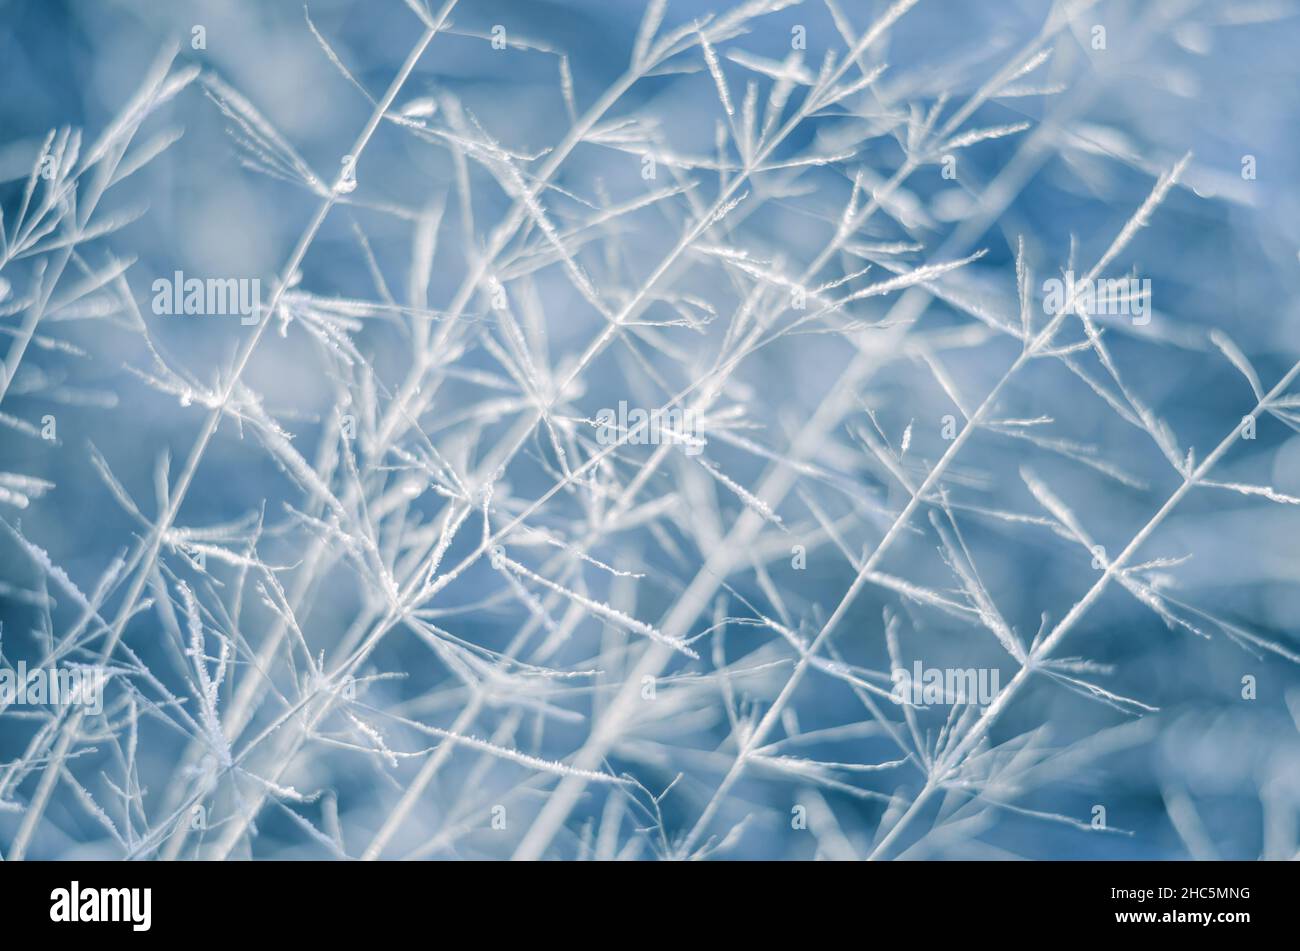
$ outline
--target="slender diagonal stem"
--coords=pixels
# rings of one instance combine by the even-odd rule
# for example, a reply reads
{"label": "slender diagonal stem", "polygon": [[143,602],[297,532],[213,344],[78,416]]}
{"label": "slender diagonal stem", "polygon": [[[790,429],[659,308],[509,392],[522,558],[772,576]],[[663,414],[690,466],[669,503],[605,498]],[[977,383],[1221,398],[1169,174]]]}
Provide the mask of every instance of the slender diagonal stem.
{"label": "slender diagonal stem", "polygon": [[[337,201],[338,191],[331,191],[322,201],[306,230],[302,233],[284,269],[265,316],[243,346],[218,404],[211,409],[172,492],[169,504],[131,561],[136,574],[100,654],[101,662],[112,655],[143,591],[168,529],[173,524],[199,465],[241,376],[270,323],[270,318],[288,287],[290,277],[300,266],[325,219]],[[11,851],[10,859],[22,859],[80,725],[82,712],[74,712],[61,732],[51,756],[51,763],[43,774],[33,799],[25,813]],[[410,75],[419,59],[458,0],[448,0],[437,23],[426,28],[348,153],[359,160],[378,125]]]}

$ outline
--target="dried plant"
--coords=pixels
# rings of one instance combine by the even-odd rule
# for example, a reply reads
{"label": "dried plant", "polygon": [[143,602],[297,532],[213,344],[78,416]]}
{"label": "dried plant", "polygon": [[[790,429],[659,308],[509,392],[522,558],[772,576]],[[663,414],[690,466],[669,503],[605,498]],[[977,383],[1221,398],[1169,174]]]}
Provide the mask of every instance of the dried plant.
{"label": "dried plant", "polygon": [[[1223,73],[1237,48],[1280,62],[1298,22],[1290,10],[1258,2],[1061,0],[961,9],[924,0],[645,4],[630,23],[625,8],[331,0],[298,8],[176,3],[161,17],[138,0],[108,14],[103,70],[132,71],[136,91],[110,120],[84,105],[48,134],[2,142],[0,180],[0,327],[4,328],[0,681],[0,853],[5,858],[635,858],[1295,857],[1300,806],[1300,644],[1294,630],[1300,362],[1288,329],[1297,278],[1286,147],[1233,104],[1253,78]],[[51,13],[13,21],[6,42],[48,52],[2,68],[34,88],[66,22]],[[19,670],[83,678],[73,696],[34,695]],[[162,55],[142,71],[127,35],[144,15]]]}

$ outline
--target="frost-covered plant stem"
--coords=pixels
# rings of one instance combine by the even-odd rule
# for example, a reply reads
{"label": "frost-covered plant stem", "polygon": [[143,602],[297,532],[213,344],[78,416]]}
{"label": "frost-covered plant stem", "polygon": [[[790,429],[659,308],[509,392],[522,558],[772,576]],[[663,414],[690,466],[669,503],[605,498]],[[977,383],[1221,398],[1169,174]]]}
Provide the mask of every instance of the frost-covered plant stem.
{"label": "frost-covered plant stem", "polygon": [[[681,847],[689,853],[697,843],[722,800],[742,772],[753,751],[765,742],[807,670],[810,657],[817,654],[842,620],[884,555],[907,524],[915,510],[930,494],[971,435],[979,429],[993,408],[1006,385],[1051,342],[1070,313],[1062,309],[1032,341],[1027,340],[1020,354],[991,390],[914,493],[860,569],[852,584],[810,646],[809,651],[797,661],[794,672],[757,727],[742,743],[735,762]],[[1140,226],[1176,182],[1190,157],[1184,159],[1167,175],[1161,176],[1150,196],[1087,275],[1087,280],[1094,280],[1102,270],[1122,249],[1136,230],[1135,221]]]}
{"label": "frost-covered plant stem", "polygon": [[[558,391],[563,392],[606,347],[678,259],[714,223],[747,179],[805,119],[817,100],[813,94],[765,143],[740,174],[732,179],[705,213],[698,216],[695,222],[581,356]],[[541,172],[542,181],[532,187],[535,194],[573,147],[639,76],[640,71],[631,71],[615,84],[590,112],[586,121],[574,129]],[[451,312],[459,315],[486,274],[488,264],[502,249],[530,212],[530,202],[518,202],[512,216],[497,230],[495,240],[453,302]],[[546,407],[540,407],[532,421],[518,428],[503,452],[488,453],[483,468],[491,470],[506,464],[522,448],[530,432],[545,419]],[[899,0],[859,42],[858,49],[864,49],[917,0]],[[425,401],[434,395],[419,384],[427,368],[417,363],[402,392],[419,393]],[[484,542],[462,562],[462,566],[482,557],[494,540],[522,521],[522,516]],[[829,89],[855,63],[855,57],[846,57],[820,86]],[[389,420],[410,420],[412,413],[400,394],[389,414]],[[455,325],[449,320],[427,353],[436,354]],[[433,764],[416,777],[417,792],[436,773],[438,766]],[[425,593],[427,598],[460,573],[460,566],[444,575],[440,583]],[[373,646],[392,626],[383,624],[366,640]],[[858,220],[865,220],[885,196],[877,195]],[[293,743],[288,754],[276,757],[278,762],[286,765],[299,744]],[[381,442],[386,444],[392,426],[381,426]],[[364,661],[365,653],[349,659],[349,669]],[[232,846],[238,837],[234,831],[223,842]],[[408,810],[415,797],[407,797],[400,808]]]}
{"label": "frost-covered plant stem", "polygon": [[1223,456],[1240,441],[1242,431],[1300,378],[1300,362],[1297,362],[1190,474],[1185,474],[1182,482],[1115,558],[1107,563],[1098,579],[1030,654],[1026,662],[1000,692],[968,732],[934,768],[933,773],[906,811],[878,842],[869,858],[875,859],[887,856],[900,835],[942,786],[943,779],[957,769],[975,749],[1022,689],[1039,663],[1051,656],[1070,632],[1096,602],[1117,574],[1121,573],[1156,529],[1193,489],[1206,478]]}
{"label": "frost-covered plant stem", "polygon": [[[164,535],[174,523],[202,457],[210,442],[239,380],[271,320],[261,320],[242,349],[218,405],[210,410],[172,493],[170,505],[160,517],[149,537],[137,550],[128,571],[138,569],[101,653],[101,662],[112,656],[127,622],[134,613],[162,544]],[[51,790],[80,726],[82,711],[76,710],[62,730],[51,757],[52,763],[43,774],[35,796],[25,813],[12,850],[13,858],[22,857],[43,811]],[[375,130],[437,31],[437,25],[426,28],[381,102],[354,143],[349,154],[359,159]],[[299,268],[311,244],[337,198],[337,192],[331,192],[322,202],[310,224],[299,239],[268,307],[268,314],[273,314],[288,286],[290,276]],[[457,0],[449,0],[441,15],[442,21],[449,15]]]}
{"label": "frost-covered plant stem", "polygon": [[[740,557],[763,527],[763,520],[747,508],[721,545],[713,553],[661,625],[672,636],[682,636],[711,600],[719,585],[744,560]],[[789,455],[795,461],[810,458],[830,430],[856,405],[851,396],[877,362],[872,352],[860,352],[800,433]],[[622,729],[622,718],[632,715],[642,677],[659,675],[671,655],[651,645],[629,677],[626,684],[575,759],[575,764],[597,763],[604,757],[608,744]],[[517,859],[538,859],[582,792],[582,781],[567,777],[548,801],[514,854]],[[946,138],[962,125],[982,102],[1032,60],[1048,39],[1070,22],[1068,16],[1053,17],[1037,38],[983,86],[946,122],[939,138]],[[845,227],[841,227],[805,271],[801,281],[808,282],[838,252],[846,239],[886,202],[896,189],[921,165],[911,156]],[[764,480],[757,496],[773,509],[793,486],[797,475],[794,466],[778,467]],[[901,337],[910,319],[895,320],[891,312],[882,349]],[[810,656],[816,654],[816,645],[798,661],[793,682],[800,678]],[[904,297],[903,308],[926,299],[918,287]],[[890,543],[905,520],[901,515],[887,533]],[[729,787],[740,772],[734,766],[723,783]],[[968,425],[958,437],[962,443],[976,427]],[[688,841],[694,841],[706,824],[700,821]],[[963,249],[946,245],[943,253],[961,254]],[[976,225],[962,230],[964,234],[976,234],[983,230]],[[937,477],[947,463],[941,461],[933,474]],[[909,517],[917,497],[913,498],[905,514]],[[1027,358],[1024,352],[1016,360],[1017,367]],[[955,442],[943,458],[952,458]],[[718,796],[705,809],[711,813]],[[764,718],[769,727],[777,720]],[[847,604],[842,601],[837,616]],[[853,594],[861,587],[857,580]]]}

